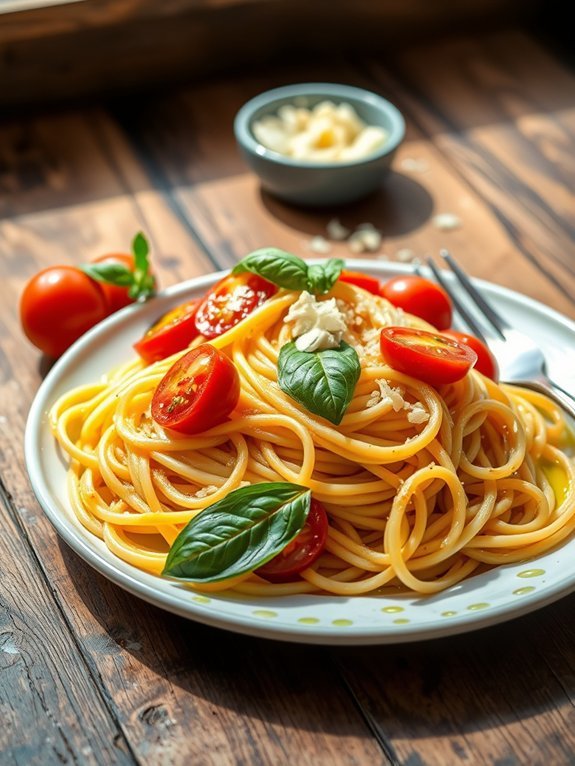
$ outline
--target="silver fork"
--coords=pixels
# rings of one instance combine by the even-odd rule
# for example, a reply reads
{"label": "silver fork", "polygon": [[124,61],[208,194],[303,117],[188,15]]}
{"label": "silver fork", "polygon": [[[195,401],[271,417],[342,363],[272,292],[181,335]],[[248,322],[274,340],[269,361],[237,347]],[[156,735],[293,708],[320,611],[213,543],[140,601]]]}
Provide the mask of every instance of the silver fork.
{"label": "silver fork", "polygon": [[575,396],[547,376],[544,352],[532,339],[509,324],[485,299],[472,283],[467,275],[446,250],[441,250],[440,255],[447,263],[459,284],[471,299],[484,320],[481,324],[462,302],[447,279],[431,258],[427,258],[428,265],[437,281],[448,293],[460,317],[470,330],[490,348],[499,364],[501,380],[543,393],[553,400],[575,419]]}

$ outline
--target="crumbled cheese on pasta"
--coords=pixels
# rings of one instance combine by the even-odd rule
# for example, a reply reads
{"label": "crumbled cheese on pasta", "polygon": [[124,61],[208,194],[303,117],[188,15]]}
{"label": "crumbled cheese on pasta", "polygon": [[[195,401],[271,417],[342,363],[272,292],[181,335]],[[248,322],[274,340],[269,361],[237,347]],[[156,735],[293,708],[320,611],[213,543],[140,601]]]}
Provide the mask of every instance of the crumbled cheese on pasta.
{"label": "crumbled cheese on pasta", "polygon": [[389,400],[394,411],[398,412],[407,407],[409,403],[404,400],[401,389],[397,387],[391,387],[387,380],[383,379],[377,379],[376,382],[380,390],[382,400]]}
{"label": "crumbled cheese on pasta", "polygon": [[290,308],[284,322],[293,325],[291,329],[297,350],[311,352],[331,348],[335,348],[340,345],[346,328],[345,316],[340,310],[334,298],[322,301],[317,301],[316,297],[304,290],[298,299]]}
{"label": "crumbled cheese on pasta", "polygon": [[429,414],[424,408],[420,402],[417,402],[412,405],[410,410],[407,415],[407,419],[410,423],[417,424],[426,423],[429,419]]}
{"label": "crumbled cheese on pasta", "polygon": [[217,491],[217,487],[214,485],[208,485],[201,488],[195,493],[195,497],[200,498],[204,498],[212,494]]}
{"label": "crumbled cheese on pasta", "polygon": [[366,407],[370,408],[382,402],[389,403],[395,412],[407,411],[407,419],[410,423],[419,424],[429,421],[429,414],[420,402],[411,403],[405,399],[401,388],[397,387],[392,387],[386,379],[376,379],[375,383],[379,387],[373,391],[366,403]]}

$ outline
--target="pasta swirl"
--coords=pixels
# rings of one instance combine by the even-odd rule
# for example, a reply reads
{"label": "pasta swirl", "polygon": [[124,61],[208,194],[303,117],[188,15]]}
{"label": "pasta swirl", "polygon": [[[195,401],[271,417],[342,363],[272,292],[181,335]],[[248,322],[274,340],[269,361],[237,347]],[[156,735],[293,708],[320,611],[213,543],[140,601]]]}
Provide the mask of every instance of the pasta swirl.
{"label": "pasta swirl", "polygon": [[107,376],[102,382],[82,386],[62,396],[49,414],[54,434],[70,460],[69,493],[72,510],[81,524],[104,542],[115,555],[146,572],[161,574],[168,550],[184,525],[204,509],[237,488],[253,483],[287,481],[307,486],[329,513],[329,534],[323,555],[294,582],[273,585],[254,573],[212,586],[260,596],[323,592],[347,597],[390,589],[433,595],[483,569],[540,555],[565,540],[575,530],[575,468],[565,449],[567,428],[562,412],[542,395],[507,385],[497,385],[472,370],[462,381],[435,389],[382,363],[376,337],[384,324],[426,325],[357,288],[338,282],[330,293],[347,317],[346,341],[357,349],[363,368],[351,402],[339,426],[311,414],[282,391],[277,382],[278,351],[291,338],[289,325],[282,321],[299,294],[282,290],[235,327],[210,342],[231,358],[241,379],[240,403],[226,422],[192,437],[167,432],[152,420],[149,407],[156,386],[181,353],[146,367],[135,359]]}

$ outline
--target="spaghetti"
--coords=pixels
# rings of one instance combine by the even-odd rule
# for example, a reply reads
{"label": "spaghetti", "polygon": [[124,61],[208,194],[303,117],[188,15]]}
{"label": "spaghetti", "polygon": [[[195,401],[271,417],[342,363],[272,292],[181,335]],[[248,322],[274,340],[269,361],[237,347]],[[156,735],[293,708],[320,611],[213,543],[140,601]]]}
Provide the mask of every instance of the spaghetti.
{"label": "spaghetti", "polygon": [[282,391],[276,382],[279,349],[291,339],[290,324],[283,321],[299,293],[283,289],[229,331],[209,342],[232,358],[241,382],[240,403],[226,422],[194,436],[168,433],[149,416],[152,397],[161,378],[183,352],[148,366],[135,359],[98,383],[82,386],[62,396],[49,415],[55,436],[70,459],[68,485],[72,508],[80,523],[103,541],[116,556],[145,571],[160,575],[169,549],[182,528],[201,511],[239,487],[260,482],[292,482],[308,487],[329,513],[329,529],[325,551],[295,582],[273,584],[253,573],[211,586],[257,596],[319,592],[352,597],[389,588],[433,595],[486,568],[536,557],[564,541],[575,529],[575,467],[564,449],[568,432],[561,410],[540,394],[508,385],[498,385],[473,370],[460,381],[436,389],[382,363],[377,336],[385,324],[427,327],[422,321],[401,312],[382,299],[338,281],[327,297],[335,297],[348,325],[343,339],[358,351],[362,373],[346,413],[338,427],[308,412]]}

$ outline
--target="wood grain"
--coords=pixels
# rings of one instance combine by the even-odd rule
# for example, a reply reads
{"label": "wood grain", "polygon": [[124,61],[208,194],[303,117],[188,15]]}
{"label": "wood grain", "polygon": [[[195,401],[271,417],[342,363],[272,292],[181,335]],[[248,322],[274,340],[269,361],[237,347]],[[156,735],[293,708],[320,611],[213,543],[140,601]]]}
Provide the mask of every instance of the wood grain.
{"label": "wood grain", "polygon": [[0,553],[2,580],[0,600],[0,712],[3,721],[0,730],[0,761],[4,764],[39,766],[49,763],[116,764],[131,764],[135,762],[118,723],[111,714],[99,688],[94,684],[65,618],[54,603],[49,586],[42,576],[30,540],[24,529],[33,527],[38,519],[35,503],[30,496],[26,505],[9,508],[11,501],[0,485]]}
{"label": "wood grain", "polygon": [[[301,255],[336,213],[351,228],[367,219],[383,229],[382,255],[393,259],[406,247],[421,257],[447,245],[473,273],[520,290],[574,316],[572,219],[573,76],[525,35],[511,34],[414,48],[391,68],[378,58],[302,69],[292,64],[282,70],[195,85],[99,106],[53,111],[0,124],[0,526],[1,595],[0,624],[1,707],[0,762],[19,765],[49,762],[166,764],[403,764],[411,766],[489,763],[508,766],[570,763],[574,749],[575,655],[573,596],[524,619],[477,633],[416,645],[331,650],[255,640],[194,624],[145,604],[94,572],[59,540],[33,498],[23,463],[22,436],[28,407],[47,366],[22,338],[18,323],[18,296],[26,279],[39,268],[56,262],[78,263],[105,251],[126,248],[136,230],[143,229],[152,241],[156,272],[163,286],[231,264],[248,250],[276,243]],[[408,134],[390,177],[376,196],[339,211],[301,211],[264,195],[237,155],[232,133],[232,116],[244,100],[269,86],[314,76],[371,86],[400,105],[408,116]],[[457,213],[463,225],[450,233],[436,228],[434,214]],[[337,244],[332,254],[350,256],[344,245]],[[447,84],[438,87],[433,72]]]}
{"label": "wood grain", "polygon": [[385,653],[370,647],[361,652],[339,649],[335,654],[340,666],[375,728],[390,741],[398,763],[432,766],[439,763],[449,766],[464,763],[505,764],[509,766],[570,763],[575,743],[573,734],[575,680],[573,672],[575,659],[574,651],[575,623],[572,617],[574,598],[570,597],[559,604],[510,624],[488,629],[475,634],[434,641],[426,644],[387,648]]}
{"label": "wood grain", "polygon": [[[502,38],[494,36],[480,42],[467,40],[422,47],[398,57],[397,72],[416,95],[408,102],[414,118],[431,136],[433,142],[472,188],[484,198],[493,216],[504,229],[510,243],[523,257],[524,269],[528,261],[539,273],[539,279],[553,284],[556,291],[562,293],[561,309],[573,316],[573,308],[566,305],[575,296],[575,261],[573,257],[573,224],[566,210],[573,210],[575,169],[571,160],[563,161],[568,154],[571,158],[575,143],[573,128],[574,112],[571,98],[575,84],[575,78],[520,33]],[[554,82],[552,98],[547,95],[548,88],[537,87],[532,74],[545,64],[547,82]],[[519,51],[515,57],[509,56],[509,47]],[[428,63],[434,61],[433,75]]]}
{"label": "wood grain", "polygon": [[400,4],[392,0],[358,0],[350,14],[347,0],[330,0],[328,11],[325,3],[310,4],[307,0],[140,0],[85,0],[78,2],[0,15],[0,104],[13,106],[75,98],[136,88],[142,91],[154,83],[162,87],[175,81],[224,72],[233,78],[239,67],[253,66],[260,72],[263,66],[319,56],[333,58],[336,52],[354,53],[370,51],[378,55],[380,50],[457,28],[472,29],[504,25],[512,19],[528,19],[541,4],[541,0],[471,0],[455,6],[450,0],[404,0]]}

